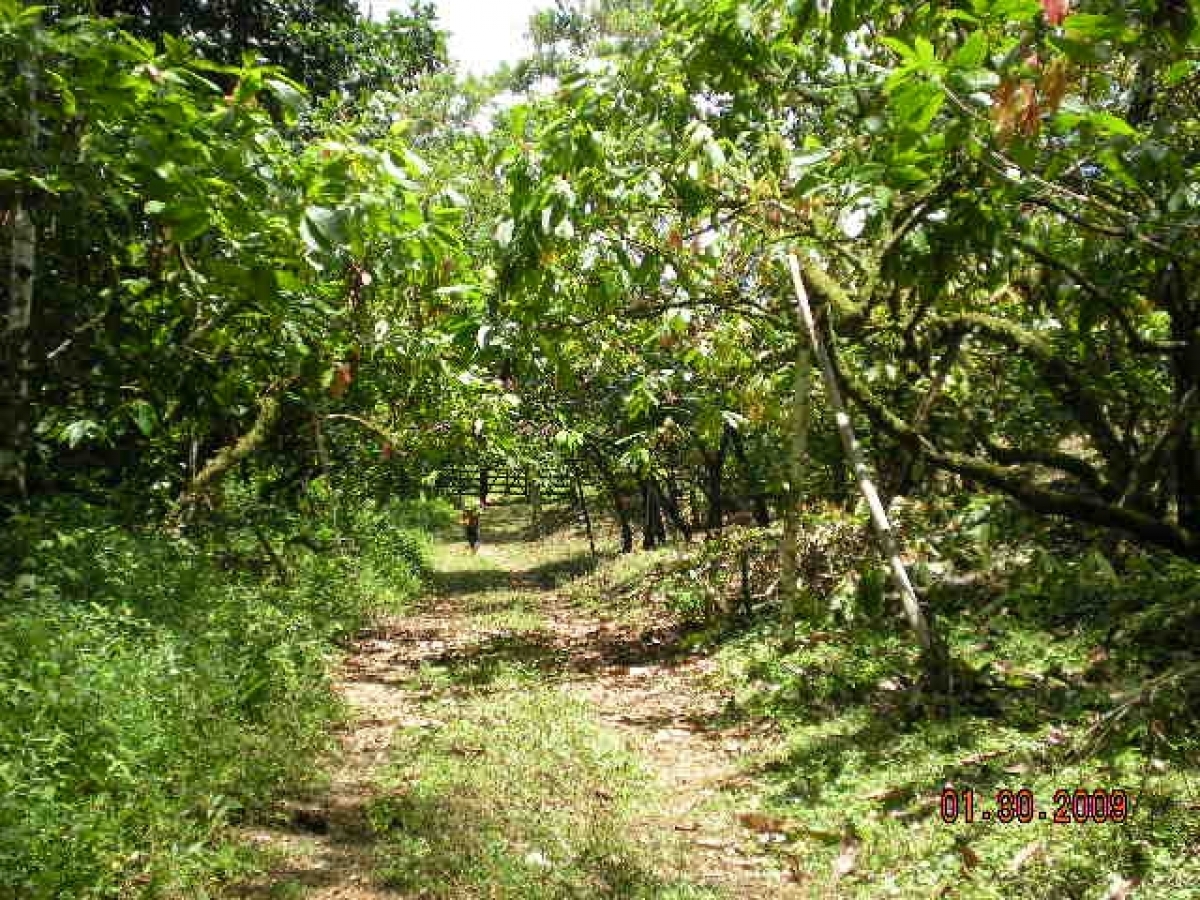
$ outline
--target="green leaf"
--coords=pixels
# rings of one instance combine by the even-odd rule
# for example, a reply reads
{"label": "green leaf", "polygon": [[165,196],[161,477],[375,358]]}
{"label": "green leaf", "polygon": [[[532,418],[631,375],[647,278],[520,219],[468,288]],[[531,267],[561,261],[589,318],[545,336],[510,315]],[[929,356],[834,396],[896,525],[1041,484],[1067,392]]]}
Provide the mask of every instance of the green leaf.
{"label": "green leaf", "polygon": [[63,428],[62,435],[69,447],[73,449],[83,442],[99,436],[103,431],[96,422],[89,420],[78,420],[67,425]]}
{"label": "green leaf", "polygon": [[266,80],[266,85],[270,92],[279,102],[289,117],[289,121],[293,121],[307,106],[305,95],[293,84],[281,79],[273,78]]}
{"label": "green leaf", "polygon": [[1081,126],[1089,126],[1100,133],[1118,136],[1136,137],[1138,133],[1131,125],[1122,118],[1110,113],[1099,111],[1089,111],[1084,113],[1068,112],[1061,112],[1055,119],[1056,125],[1063,129],[1067,130]]}
{"label": "green leaf", "polygon": [[951,67],[958,69],[976,69],[982,66],[987,56],[988,44],[986,34],[982,31],[976,31],[954,52],[949,61]]}
{"label": "green leaf", "polygon": [[347,237],[346,221],[347,217],[344,210],[313,205],[305,210],[303,223],[309,227],[305,239],[308,244],[311,238],[315,238],[316,249],[324,249],[345,244]]}
{"label": "green leaf", "polygon": [[1200,61],[1194,60],[1179,60],[1170,66],[1164,76],[1164,84],[1168,87],[1174,87],[1191,77],[1200,70]]}
{"label": "green leaf", "polygon": [[914,42],[915,59],[926,68],[936,68],[939,64],[935,51],[931,42],[924,37],[918,36]]}
{"label": "green leaf", "polygon": [[904,126],[917,131],[925,131],[942,107],[945,97],[941,87],[928,81],[913,79],[907,79],[895,87],[891,94],[892,107],[897,117]]}
{"label": "green leaf", "polygon": [[445,286],[438,288],[434,291],[435,295],[444,296],[468,296],[477,295],[479,291],[479,286],[470,284],[459,284]]}
{"label": "green leaf", "polygon": [[1012,21],[1026,21],[1041,12],[1041,0],[993,0],[989,10],[993,18]]}
{"label": "green leaf", "polygon": [[158,416],[153,406],[145,400],[135,400],[128,405],[129,414],[143,435],[149,437],[155,430],[158,424]]}
{"label": "green leaf", "polygon": [[412,174],[421,177],[429,175],[432,170],[428,163],[427,164],[421,156],[406,148],[402,148],[401,153],[407,166]]}
{"label": "green leaf", "polygon": [[165,212],[165,219],[170,228],[171,239],[177,243],[183,243],[196,238],[207,232],[212,226],[208,210],[202,207],[188,203],[167,208]]}
{"label": "green leaf", "polygon": [[914,49],[900,39],[888,36],[881,38],[882,44],[895,52],[901,59],[907,63],[913,61],[916,56]]}
{"label": "green leaf", "polygon": [[1132,38],[1132,33],[1126,34],[1128,27],[1126,21],[1120,17],[1098,14],[1076,13],[1069,16],[1065,22],[1066,33],[1069,40],[1084,42],[1119,40],[1127,36]]}

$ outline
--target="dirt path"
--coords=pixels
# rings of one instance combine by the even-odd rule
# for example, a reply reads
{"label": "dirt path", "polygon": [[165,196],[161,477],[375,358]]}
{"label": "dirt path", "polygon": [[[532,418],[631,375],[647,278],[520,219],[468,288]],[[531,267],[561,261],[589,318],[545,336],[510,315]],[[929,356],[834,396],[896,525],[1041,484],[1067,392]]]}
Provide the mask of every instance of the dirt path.
{"label": "dirt path", "polygon": [[520,541],[518,521],[496,521],[503,513],[491,513],[492,540],[474,557],[459,543],[438,545],[431,591],[412,614],[386,621],[358,637],[340,672],[338,688],[353,709],[353,721],[340,737],[342,753],[328,795],[312,805],[296,805],[287,831],[260,831],[251,837],[280,851],[283,860],[268,881],[255,886],[245,897],[304,897],[316,900],[372,900],[405,896],[377,884],[374,839],[366,818],[397,729],[441,726],[436,718],[456,686],[424,686],[416,675],[434,665],[478,674],[498,665],[516,663],[536,670],[539,679],[588,704],[602,728],[616,734],[653,780],[632,824],[634,843],[654,850],[657,866],[674,870],[664,874],[733,898],[801,896],[799,886],[764,849],[770,830],[756,827],[754,813],[736,806],[739,760],[770,736],[717,725],[725,700],[704,687],[712,662],[679,652],[676,635],[668,626],[634,627],[572,602],[561,590],[586,560],[578,535],[535,544]]}

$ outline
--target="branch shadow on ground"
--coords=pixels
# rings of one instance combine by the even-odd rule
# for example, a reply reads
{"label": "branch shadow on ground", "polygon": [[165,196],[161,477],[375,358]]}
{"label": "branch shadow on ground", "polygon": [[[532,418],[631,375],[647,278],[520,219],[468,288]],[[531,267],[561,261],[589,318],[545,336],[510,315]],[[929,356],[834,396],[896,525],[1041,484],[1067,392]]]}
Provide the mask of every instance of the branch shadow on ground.
{"label": "branch shadow on ground", "polygon": [[573,640],[564,640],[562,635],[546,629],[493,635],[465,647],[453,649],[424,661],[426,665],[435,666],[451,685],[474,688],[484,687],[504,677],[524,674],[542,679],[562,679],[607,669],[670,664],[679,662],[688,655],[679,645],[681,634],[668,630],[645,632],[640,634],[612,633],[598,639],[592,634]]}
{"label": "branch shadow on ground", "polygon": [[465,567],[430,573],[428,580],[431,588],[440,596],[452,598],[468,598],[473,595],[493,593],[503,591],[543,591],[558,588],[573,579],[592,571],[595,565],[589,553],[582,553],[550,560],[527,568],[506,568],[490,567],[484,557],[476,568]]}
{"label": "branch shadow on ground", "polygon": [[370,806],[374,801],[365,797],[319,810],[319,815],[309,811],[303,822],[295,819],[280,831],[290,841],[302,841],[311,836],[320,836],[313,849],[285,863],[272,866],[262,877],[229,886],[221,896],[236,900],[274,900],[278,898],[306,895],[310,892],[337,887],[346,881],[348,873],[356,873],[356,882],[364,886],[370,883],[379,838],[368,818]]}

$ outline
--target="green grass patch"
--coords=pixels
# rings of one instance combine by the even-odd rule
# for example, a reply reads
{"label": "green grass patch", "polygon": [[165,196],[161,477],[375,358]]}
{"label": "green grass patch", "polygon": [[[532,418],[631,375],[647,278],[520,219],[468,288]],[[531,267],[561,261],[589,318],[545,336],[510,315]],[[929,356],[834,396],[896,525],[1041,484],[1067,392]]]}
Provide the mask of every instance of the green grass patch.
{"label": "green grass patch", "polygon": [[635,844],[630,835],[630,821],[645,798],[645,775],[615,737],[600,728],[585,705],[521,677],[507,677],[493,684],[493,690],[454,707],[452,721],[437,729],[409,729],[398,736],[395,765],[370,813],[373,824],[382,837],[381,872],[389,886],[423,896],[442,898],[490,897],[529,900],[582,897],[681,898],[712,896],[700,890],[662,877],[657,849]]}
{"label": "green grass patch", "polygon": [[522,600],[520,596],[514,596],[511,602],[488,611],[479,613],[471,617],[470,624],[473,629],[486,632],[504,632],[514,634],[521,634],[544,631],[548,624],[546,615],[529,602]]}

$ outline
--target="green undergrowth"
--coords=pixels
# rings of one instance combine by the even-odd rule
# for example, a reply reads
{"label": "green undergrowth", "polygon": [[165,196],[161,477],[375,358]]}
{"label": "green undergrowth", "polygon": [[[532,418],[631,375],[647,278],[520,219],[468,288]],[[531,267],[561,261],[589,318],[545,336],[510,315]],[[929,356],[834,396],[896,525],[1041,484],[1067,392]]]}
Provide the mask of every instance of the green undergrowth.
{"label": "green undergrowth", "polygon": [[[1182,565],[1110,578],[1101,603],[1092,562],[1085,555],[1076,563],[1013,581],[989,597],[942,610],[953,657],[975,675],[933,714],[915,692],[916,656],[900,620],[887,617],[848,626],[833,619],[804,627],[796,648],[784,653],[768,629],[756,626],[723,643],[717,653],[722,672],[713,687],[734,694],[733,720],[773,719],[782,733],[775,748],[744,765],[754,787],[722,802],[755,806],[778,818],[785,840],[771,845],[823,890],[833,884],[837,867],[845,869],[836,888],[841,896],[1098,898],[1119,885],[1139,885],[1137,897],[1200,897],[1200,743],[1195,728],[1200,675],[1182,647],[1200,619],[1196,571]],[[1056,791],[1126,791],[1131,808],[1127,823],[1054,822]],[[983,812],[997,813],[999,791],[1029,789],[1035,804],[1031,823],[983,821]],[[960,793],[958,822],[944,823],[939,800],[947,784]],[[975,799],[975,823],[965,823],[960,792],[970,789]],[[1071,604],[1093,603],[1089,619],[1065,615]],[[1155,630],[1165,618],[1188,630]],[[1141,597],[1138,614],[1128,612],[1133,597]]]}
{"label": "green undergrowth", "polygon": [[[918,654],[889,588],[858,527],[809,519],[801,564],[809,610],[819,603],[823,611],[802,621],[792,648],[781,648],[772,588],[778,575],[772,534],[740,535],[612,564],[575,588],[581,602],[610,611],[649,609],[683,629],[678,646],[713,657],[718,664],[708,688],[731,698],[721,727],[769,724],[774,737],[742,761],[743,779],[712,802],[734,814],[756,811],[750,827],[815,896],[883,897],[1171,898],[1200,897],[1200,681],[1195,635],[1200,634],[1200,573],[1194,565],[1030,523],[1008,505],[976,500],[965,509],[940,512],[939,529],[917,523],[937,540],[909,543],[919,557],[914,572],[956,659],[958,682],[952,697],[934,702],[919,692]],[[1127,794],[1131,808],[1127,822],[1081,822],[1070,804],[1068,823],[1054,823],[1057,790]],[[998,822],[998,794],[1025,788],[1034,801],[1032,822]],[[751,612],[738,607],[743,587],[738,553],[750,546]],[[946,785],[960,793],[958,821],[943,822],[940,803]],[[972,790],[976,822],[966,823],[961,797]]]}
{"label": "green undergrowth", "polygon": [[[343,512],[336,528],[325,511],[312,511],[308,546],[290,541],[298,534],[285,523],[257,523],[260,537],[229,529],[221,543],[198,526],[183,540],[114,520],[111,514],[76,505],[59,505],[9,522],[12,552],[0,574],[0,898],[205,897],[224,879],[244,873],[256,861],[232,839],[231,825],[263,818],[278,794],[313,784],[332,720],[342,713],[329,687],[328,664],[339,640],[381,605],[379,586],[387,583],[393,606],[416,588],[426,549],[420,533],[389,526],[405,524],[406,510],[363,506]],[[261,541],[266,541],[286,571],[278,573]]]}
{"label": "green undergrowth", "polygon": [[712,894],[662,877],[656,865],[662,855],[654,848],[634,844],[629,823],[647,794],[646,776],[615,737],[601,728],[585,705],[537,682],[517,666],[511,673],[498,675],[461,702],[446,701],[428,706],[429,726],[402,730],[397,737],[394,764],[370,813],[372,824],[381,837],[380,870],[387,885],[415,896],[438,898],[490,897],[530,900],[584,897],[694,899]]}

